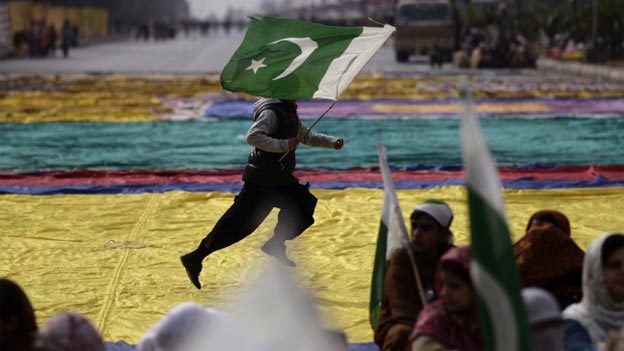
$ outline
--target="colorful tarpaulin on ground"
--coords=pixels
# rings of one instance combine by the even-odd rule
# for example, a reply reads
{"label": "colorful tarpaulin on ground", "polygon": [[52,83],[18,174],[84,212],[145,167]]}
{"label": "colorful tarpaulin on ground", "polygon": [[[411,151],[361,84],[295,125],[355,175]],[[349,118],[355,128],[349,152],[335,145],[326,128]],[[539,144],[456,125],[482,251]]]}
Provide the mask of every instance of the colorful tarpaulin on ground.
{"label": "colorful tarpaulin on ground", "polygon": [[[239,117],[250,116],[250,104],[255,98],[248,95],[226,93],[220,89],[218,77],[212,75],[202,76],[181,76],[159,75],[145,76],[85,75],[51,75],[47,76],[7,75],[0,77],[0,122],[32,123],[61,121],[132,122],[162,119],[174,120],[213,117]],[[472,84],[480,116],[505,116],[505,111],[528,117],[576,116],[597,117],[621,115],[624,85],[564,75],[544,75],[527,71],[520,75],[516,72],[503,70],[473,72]],[[334,117],[368,118],[430,118],[434,116],[451,116],[458,111],[452,102],[459,97],[457,89],[458,76],[414,77],[414,72],[407,76],[362,75],[357,77],[342,94],[342,101],[333,108]],[[328,107],[302,100],[302,117],[318,117],[318,110]]]}
{"label": "colorful tarpaulin on ground", "polygon": [[[102,331],[106,340],[133,343],[174,304],[191,299],[212,307],[227,307],[228,297],[240,290],[258,262],[270,260],[258,250],[276,223],[275,213],[249,238],[208,258],[201,278],[207,288],[198,292],[190,285],[178,260],[179,254],[193,248],[230,205],[241,185],[239,173],[250,149],[243,139],[250,125],[249,108],[252,97],[220,92],[217,77],[141,76],[0,76],[0,89],[0,123],[0,134],[0,205],[4,209],[0,214],[0,274],[22,283],[34,303],[40,323],[58,311],[70,309],[86,314]],[[345,137],[346,147],[338,153],[303,147],[298,151],[299,179],[310,183],[312,191],[319,198],[315,225],[288,246],[303,273],[303,284],[314,288],[328,326],[346,331],[353,351],[358,342],[370,343],[373,334],[368,323],[368,291],[382,196],[375,143],[385,143],[405,217],[414,204],[432,197],[449,202],[457,215],[452,228],[459,243],[467,243],[467,214],[456,108],[457,77],[416,78],[398,77],[360,77],[354,80],[338,103],[316,131]],[[519,76],[503,71],[493,74],[477,73],[473,81],[483,128],[501,170],[505,203],[514,240],[520,236],[531,213],[542,208],[557,208],[569,216],[574,237],[582,248],[603,231],[622,231],[624,223],[619,214],[624,198],[622,85],[564,77]],[[317,117],[329,103],[300,101],[302,117]]]}
{"label": "colorful tarpaulin on ground", "polygon": [[[176,191],[201,192],[217,191],[224,192],[238,192],[242,187],[241,175],[242,168],[216,170],[168,170],[108,171],[87,170],[46,172],[0,172],[0,193],[9,193],[38,195],[65,194],[123,194]],[[604,166],[530,167],[505,167],[500,169],[503,187],[513,189],[543,189],[566,188],[611,187],[624,185],[624,165]],[[337,169],[300,169],[295,173],[302,183],[309,182],[314,189],[382,188],[382,179],[377,167]],[[409,167],[405,169],[395,168],[392,174],[397,189],[423,189],[444,186],[465,184],[465,175],[461,167]]]}
{"label": "colorful tarpaulin on ground", "polygon": [[[482,99],[475,101],[475,112],[481,117],[510,117],[527,116],[535,118],[556,117],[612,117],[624,114],[624,99],[618,98],[611,99]],[[449,99],[447,100],[429,100],[425,101],[411,100],[353,100],[341,101],[335,105],[329,113],[332,117],[341,118],[375,119],[440,118],[459,118],[461,107],[458,100]],[[253,100],[220,100],[207,105],[203,111],[203,117],[212,118],[247,118],[252,115]],[[298,103],[300,113],[303,118],[312,118],[320,116],[328,106],[328,102],[302,101]]]}

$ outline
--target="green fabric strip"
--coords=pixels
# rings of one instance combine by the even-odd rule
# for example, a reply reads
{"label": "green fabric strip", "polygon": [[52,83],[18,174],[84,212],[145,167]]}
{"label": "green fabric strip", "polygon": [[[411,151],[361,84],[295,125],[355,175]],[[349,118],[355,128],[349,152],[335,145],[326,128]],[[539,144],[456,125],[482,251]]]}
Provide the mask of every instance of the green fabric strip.
{"label": "green fabric strip", "polygon": [[[98,123],[86,122],[64,123],[0,124],[0,170],[80,169],[85,168],[128,169],[227,168],[244,166],[250,147],[244,140],[251,120],[220,120],[215,122],[197,121],[156,121],[132,123]],[[345,148],[339,151],[308,147],[302,144],[297,151],[299,167],[328,167],[340,168],[378,165],[376,142],[381,140],[387,148],[390,162],[393,166],[432,165],[462,165],[458,120],[346,120],[326,119],[317,125],[313,131],[345,137]],[[575,165],[602,164],[624,164],[624,119],[571,119],[561,118],[541,120],[513,119],[484,119],[480,122],[497,163],[533,163]]]}

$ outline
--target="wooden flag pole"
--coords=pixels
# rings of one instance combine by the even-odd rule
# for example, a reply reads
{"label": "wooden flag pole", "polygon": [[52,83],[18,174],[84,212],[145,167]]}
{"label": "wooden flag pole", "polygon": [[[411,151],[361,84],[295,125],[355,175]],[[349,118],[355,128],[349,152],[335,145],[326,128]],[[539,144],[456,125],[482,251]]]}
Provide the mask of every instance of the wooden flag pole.
{"label": "wooden flag pole", "polygon": [[[308,128],[306,133],[300,138],[298,138],[299,141],[303,140],[308,134],[320,121],[333,107],[337,102],[337,100],[334,100],[327,110]],[[281,161],[288,155],[290,151],[288,151],[282,155],[279,160],[280,161]]]}
{"label": "wooden flag pole", "polygon": [[427,306],[427,300],[425,296],[425,292],[422,283],[413,251],[412,247],[408,245],[408,255],[410,258],[411,263],[419,294],[420,299],[423,307]]}

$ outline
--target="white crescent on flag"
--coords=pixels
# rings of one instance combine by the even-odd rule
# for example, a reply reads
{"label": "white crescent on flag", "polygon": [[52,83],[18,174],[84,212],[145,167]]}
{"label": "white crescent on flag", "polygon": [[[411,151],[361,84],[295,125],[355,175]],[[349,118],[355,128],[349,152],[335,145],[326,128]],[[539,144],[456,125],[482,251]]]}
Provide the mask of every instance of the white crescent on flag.
{"label": "white crescent on flag", "polygon": [[300,48],[301,52],[290,64],[281,74],[271,80],[277,80],[283,78],[287,76],[293,72],[303,64],[307,59],[318,47],[318,45],[315,41],[308,37],[304,38],[299,38],[291,37],[281,39],[271,42],[266,45],[270,45],[285,41],[287,41],[297,45]]}

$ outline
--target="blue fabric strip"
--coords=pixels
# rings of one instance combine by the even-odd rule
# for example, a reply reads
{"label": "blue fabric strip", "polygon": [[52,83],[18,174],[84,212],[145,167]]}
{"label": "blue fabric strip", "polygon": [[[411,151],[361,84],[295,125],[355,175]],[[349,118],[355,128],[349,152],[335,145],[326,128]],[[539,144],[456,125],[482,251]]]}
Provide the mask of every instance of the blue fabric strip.
{"label": "blue fabric strip", "polygon": [[[125,184],[103,185],[79,184],[56,186],[44,186],[40,185],[32,186],[4,185],[0,186],[0,194],[19,194],[42,195],[67,194],[124,194],[147,193],[160,193],[172,191],[203,192],[211,192],[216,191],[237,193],[242,187],[241,181],[231,183],[179,183],[157,184]],[[529,179],[520,179],[509,181],[503,181],[503,187],[511,189],[545,189],[568,188],[609,187],[624,186],[624,180],[609,180],[603,177],[598,177],[592,181],[582,180],[578,181],[558,180],[537,181]],[[311,189],[344,189],[353,187],[383,189],[383,183],[376,181],[342,182],[335,181],[328,182],[311,182]],[[464,179],[447,179],[439,181],[397,181],[395,185],[397,189],[426,189],[441,186],[465,185]]]}

